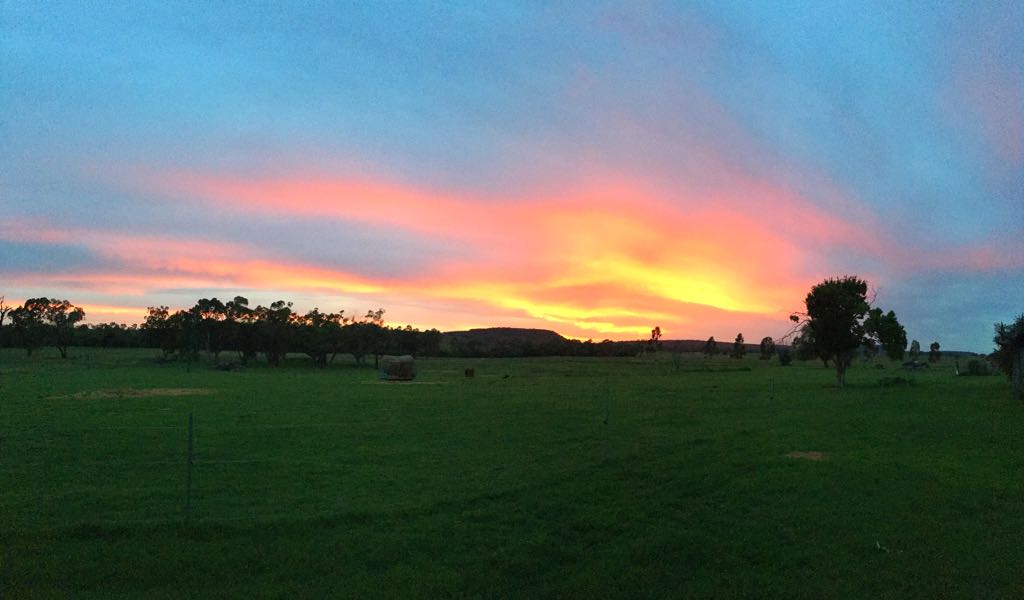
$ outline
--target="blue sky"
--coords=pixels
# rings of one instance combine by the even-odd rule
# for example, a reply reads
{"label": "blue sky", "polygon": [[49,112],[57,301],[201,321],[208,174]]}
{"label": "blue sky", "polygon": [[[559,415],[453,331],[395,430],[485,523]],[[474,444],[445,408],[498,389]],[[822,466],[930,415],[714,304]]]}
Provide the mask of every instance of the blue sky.
{"label": "blue sky", "polygon": [[1024,5],[1018,2],[924,3],[838,2],[325,4],[1,3],[0,8],[0,210],[0,293],[17,300],[45,293],[85,305],[92,320],[139,320],[146,305],[185,306],[200,296],[241,294],[266,303],[283,296],[304,305],[358,312],[384,305],[392,322],[446,328],[492,325],[544,326],[578,338],[635,338],[659,323],[669,337],[780,335],[811,284],[829,275],[859,274],[875,285],[880,306],[897,310],[911,338],[974,350],[989,349],[992,323],[1024,312]]}

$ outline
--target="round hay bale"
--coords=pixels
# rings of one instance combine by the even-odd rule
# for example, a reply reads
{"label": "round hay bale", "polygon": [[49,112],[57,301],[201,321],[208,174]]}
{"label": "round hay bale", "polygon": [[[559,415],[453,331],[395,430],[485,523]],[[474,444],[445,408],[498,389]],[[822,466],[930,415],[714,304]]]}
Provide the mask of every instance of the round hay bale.
{"label": "round hay bale", "polygon": [[381,358],[380,365],[380,379],[388,381],[409,381],[414,379],[416,375],[415,362],[413,357],[409,355],[397,356],[386,355]]}

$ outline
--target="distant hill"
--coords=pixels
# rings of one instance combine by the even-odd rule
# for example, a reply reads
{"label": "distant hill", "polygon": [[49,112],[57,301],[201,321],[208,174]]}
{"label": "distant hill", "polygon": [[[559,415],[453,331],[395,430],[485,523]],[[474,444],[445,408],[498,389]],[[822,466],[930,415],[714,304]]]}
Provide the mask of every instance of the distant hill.
{"label": "distant hill", "polygon": [[447,332],[442,334],[441,345],[442,353],[459,356],[530,356],[568,353],[572,342],[552,330],[500,327]]}
{"label": "distant hill", "polygon": [[482,341],[498,342],[506,340],[523,341],[530,341],[538,343],[564,342],[568,340],[554,331],[543,329],[500,327],[481,328],[459,331],[443,332],[443,338],[451,340],[456,339],[474,339]]}
{"label": "distant hill", "polygon": [[[552,330],[503,327],[492,327],[442,333],[440,350],[442,355],[472,357],[511,357],[534,356],[635,356],[648,348],[646,340],[620,341],[604,341],[587,343],[568,339]],[[660,348],[661,352],[703,352],[706,340],[683,339],[679,340],[661,340]],[[733,339],[716,339],[718,353],[727,354],[732,351]],[[760,353],[759,343],[744,343],[747,354],[756,356]],[[973,352],[943,351],[943,355],[949,357],[974,356]],[[787,346],[779,343],[778,348]]]}

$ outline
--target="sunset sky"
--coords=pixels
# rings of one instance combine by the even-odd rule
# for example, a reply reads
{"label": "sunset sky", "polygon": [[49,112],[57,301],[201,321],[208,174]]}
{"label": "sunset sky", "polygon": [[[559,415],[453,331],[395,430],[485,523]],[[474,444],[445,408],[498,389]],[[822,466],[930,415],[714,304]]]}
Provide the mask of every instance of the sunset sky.
{"label": "sunset sky", "polygon": [[84,306],[91,322],[140,322],[148,305],[191,306],[199,297],[245,295],[253,305],[287,298],[303,311],[314,308],[358,314],[383,306],[387,323],[447,330],[486,326],[539,327],[582,339],[638,339],[659,324],[667,339],[781,336],[811,285],[831,275],[858,274],[874,285],[878,306],[896,311],[910,338],[952,349],[990,351],[993,323],[1024,312],[1024,2],[515,2],[315,4],[282,3],[45,3],[0,0],[0,294],[15,302],[44,294]]}

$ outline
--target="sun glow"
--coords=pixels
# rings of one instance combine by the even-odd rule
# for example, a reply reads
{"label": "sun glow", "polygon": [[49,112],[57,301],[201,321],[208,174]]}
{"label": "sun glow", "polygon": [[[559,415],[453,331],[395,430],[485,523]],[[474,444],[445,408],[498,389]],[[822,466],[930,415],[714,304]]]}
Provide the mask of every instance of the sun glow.
{"label": "sun glow", "polygon": [[[425,267],[405,276],[360,275],[342,268],[326,268],[247,244],[111,233],[93,230],[67,231],[38,228],[47,239],[71,239],[135,272],[61,273],[60,281],[102,292],[143,294],[169,288],[272,290],[361,298],[375,306],[402,305],[412,307],[411,314],[393,314],[397,320],[434,322],[439,327],[464,320],[450,308],[471,313],[485,323],[543,326],[574,337],[634,338],[647,335],[654,322],[678,331],[707,321],[781,318],[812,280],[795,269],[808,258],[789,238],[802,232],[781,231],[772,213],[759,210],[738,191],[734,201],[683,194],[666,195],[629,181],[594,180],[557,192],[519,199],[475,198],[417,190],[386,183],[325,178],[306,180],[257,180],[172,173],[144,179],[146,191],[238,218],[297,217],[331,223],[382,226],[397,236],[414,235],[443,242],[454,254],[420,257]],[[747,185],[772,196],[776,214],[798,211],[806,204],[785,191]],[[807,215],[815,227],[849,235],[843,224],[814,213]]]}

